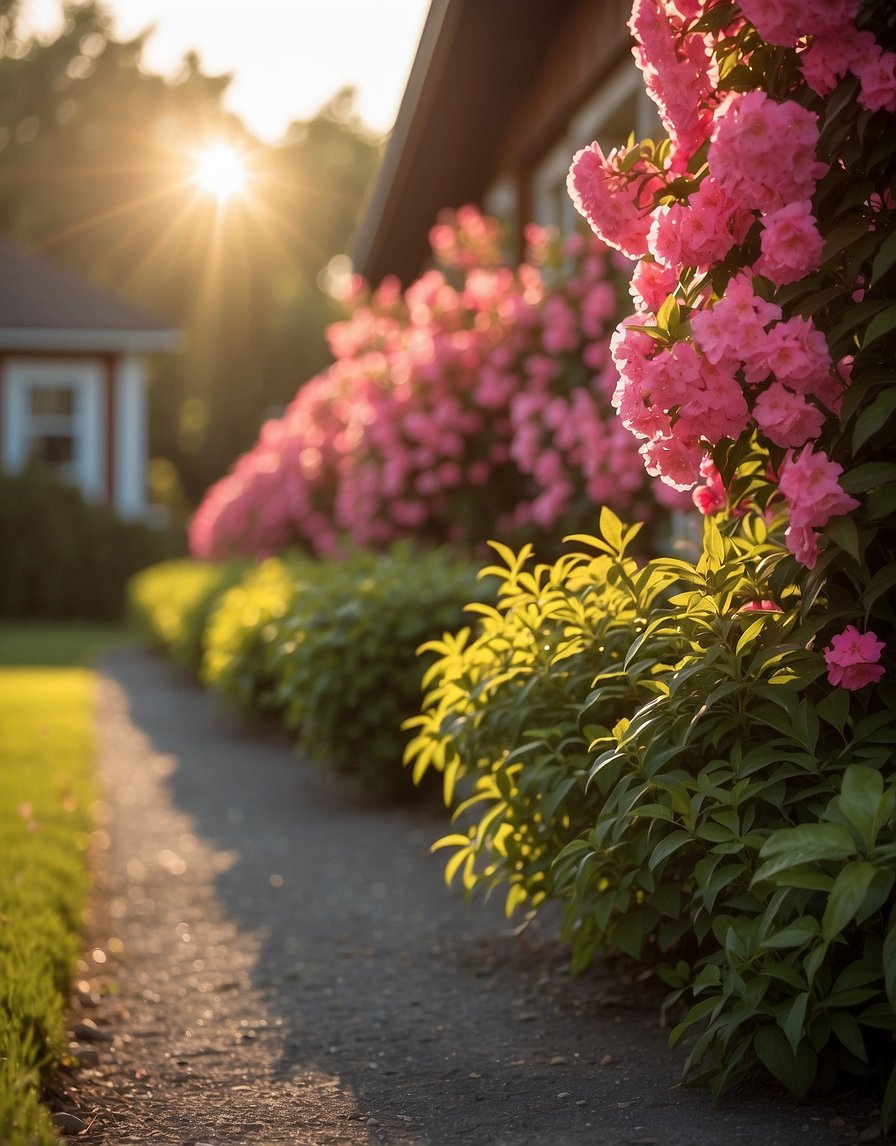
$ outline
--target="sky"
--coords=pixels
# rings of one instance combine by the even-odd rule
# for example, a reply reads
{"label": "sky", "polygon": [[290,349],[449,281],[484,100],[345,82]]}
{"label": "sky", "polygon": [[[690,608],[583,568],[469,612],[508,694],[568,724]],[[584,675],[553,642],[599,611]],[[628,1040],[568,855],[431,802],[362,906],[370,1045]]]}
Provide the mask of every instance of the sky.
{"label": "sky", "polygon": [[[277,142],[291,121],[310,119],[338,89],[350,84],[359,89],[358,109],[364,121],[376,131],[387,132],[394,123],[430,0],[123,0],[104,0],[103,7],[112,14],[116,37],[126,39],[154,25],[142,59],[148,71],[165,75],[175,74],[185,53],[195,49],[207,74],[234,73],[225,106],[240,117],[252,133],[266,142]],[[21,0],[20,31],[49,37],[61,27],[62,0]]]}

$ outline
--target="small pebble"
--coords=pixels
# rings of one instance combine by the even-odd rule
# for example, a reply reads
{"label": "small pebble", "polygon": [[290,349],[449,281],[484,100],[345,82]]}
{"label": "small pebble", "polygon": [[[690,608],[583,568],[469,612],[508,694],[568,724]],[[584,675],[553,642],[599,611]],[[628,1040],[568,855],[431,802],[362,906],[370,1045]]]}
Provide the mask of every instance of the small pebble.
{"label": "small pebble", "polygon": [[614,1058],[611,1054],[606,1054],[600,1061],[600,1067],[605,1068],[614,1065],[616,1060]]}
{"label": "small pebble", "polygon": [[69,1133],[79,1133],[88,1128],[88,1123],[77,1115],[67,1112],[58,1112],[53,1115],[53,1121],[55,1126],[64,1132]]}
{"label": "small pebble", "polygon": [[563,1055],[556,1055],[551,1058],[550,1063],[551,1066],[555,1066],[564,1065],[568,1064],[568,1058]]}

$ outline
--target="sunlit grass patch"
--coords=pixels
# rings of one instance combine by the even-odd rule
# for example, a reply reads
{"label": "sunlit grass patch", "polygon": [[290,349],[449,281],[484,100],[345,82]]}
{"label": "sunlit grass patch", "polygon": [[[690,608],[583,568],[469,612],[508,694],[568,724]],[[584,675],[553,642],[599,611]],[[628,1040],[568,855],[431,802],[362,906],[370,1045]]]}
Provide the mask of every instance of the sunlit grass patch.
{"label": "sunlit grass patch", "polygon": [[55,1141],[49,1114],[40,1104],[40,1092],[63,1050],[65,1009],[73,966],[78,953],[83,910],[89,881],[85,860],[91,823],[90,808],[93,800],[92,673],[82,668],[0,668],[0,971],[0,1141],[6,1146],[38,1146]]}

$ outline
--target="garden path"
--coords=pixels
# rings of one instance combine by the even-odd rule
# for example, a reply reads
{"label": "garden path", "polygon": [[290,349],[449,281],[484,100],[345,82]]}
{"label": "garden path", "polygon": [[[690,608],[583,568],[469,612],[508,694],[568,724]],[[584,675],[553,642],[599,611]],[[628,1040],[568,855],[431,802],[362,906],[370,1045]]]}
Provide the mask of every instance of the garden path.
{"label": "garden path", "polygon": [[515,934],[495,904],[469,907],[442,883],[442,858],[428,852],[445,823],[431,812],[370,807],[296,757],[290,748],[219,713],[212,699],[167,664],[139,650],[123,650],[103,660],[99,709],[103,824],[96,842],[104,849],[80,998],[73,1013],[87,1061],[70,1075],[63,1103],[90,1124],[75,1140],[94,1146],[131,1143],[295,1143],[301,1146],[486,1146],[618,1146],[650,1143],[695,1146],[761,1142],[766,1146],[854,1142],[864,1125],[833,1105],[798,1106],[777,1092],[741,1093],[714,1106],[707,1092],[677,1086],[682,1056],[670,1053],[657,1022],[656,990],[603,970],[575,980],[566,975],[564,951],[534,926]]}

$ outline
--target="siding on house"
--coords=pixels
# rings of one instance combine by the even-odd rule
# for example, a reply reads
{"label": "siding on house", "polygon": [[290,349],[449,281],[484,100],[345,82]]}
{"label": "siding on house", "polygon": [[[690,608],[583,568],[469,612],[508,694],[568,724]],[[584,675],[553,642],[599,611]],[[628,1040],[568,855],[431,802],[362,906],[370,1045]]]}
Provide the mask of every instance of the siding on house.
{"label": "siding on house", "polygon": [[69,271],[0,239],[0,467],[16,472],[25,466],[34,452],[53,465],[89,499],[108,504],[124,516],[134,518],[144,513],[147,458],[146,407],[143,354],[174,351],[180,333],[164,320]]}

